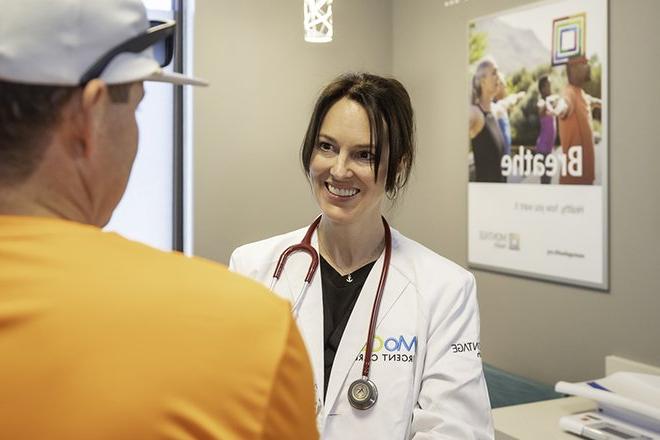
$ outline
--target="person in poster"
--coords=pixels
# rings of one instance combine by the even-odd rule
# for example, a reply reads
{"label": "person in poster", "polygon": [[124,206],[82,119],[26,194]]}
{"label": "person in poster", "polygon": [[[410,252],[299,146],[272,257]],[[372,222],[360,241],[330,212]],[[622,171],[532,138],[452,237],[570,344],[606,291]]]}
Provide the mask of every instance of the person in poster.
{"label": "person in poster", "polygon": [[566,72],[568,83],[563,90],[559,113],[559,132],[563,153],[568,154],[568,149],[574,146],[580,147],[582,151],[582,174],[576,176],[568,174],[560,176],[559,184],[593,185],[595,177],[595,163],[592,107],[600,107],[601,101],[587,94],[583,89],[584,84],[591,80],[591,69],[586,58],[582,56],[577,56],[569,59],[566,65]]}
{"label": "person in poster", "polygon": [[[557,101],[557,95],[551,95],[551,84],[548,75],[542,75],[538,81],[538,90],[540,94],[540,98],[537,104],[539,115],[539,134],[536,143],[535,154],[542,154],[544,157],[552,153],[554,146],[557,133],[556,110],[554,106]],[[540,177],[541,184],[551,184],[551,177],[546,174]]]}
{"label": "person in poster", "polygon": [[505,139],[496,118],[493,113],[493,101],[500,87],[500,80],[495,62],[490,59],[485,59],[478,65],[472,81],[472,104],[470,108],[470,118],[469,131],[475,166],[475,181],[480,182],[506,182],[502,175],[500,167],[502,157],[505,146]]}
{"label": "person in poster", "polygon": [[494,99],[493,108],[493,112],[497,120],[505,142],[503,154],[506,155],[511,155],[511,145],[512,141],[509,111],[525,94],[525,92],[521,92],[513,94],[509,94],[506,85],[506,80],[502,72],[498,72],[499,82],[497,93]]}

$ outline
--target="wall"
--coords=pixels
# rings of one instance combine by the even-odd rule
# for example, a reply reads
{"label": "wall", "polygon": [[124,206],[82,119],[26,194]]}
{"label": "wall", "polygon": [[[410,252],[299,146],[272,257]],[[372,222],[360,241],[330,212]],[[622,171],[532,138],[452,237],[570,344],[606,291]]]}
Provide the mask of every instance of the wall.
{"label": "wall", "polygon": [[211,81],[212,87],[195,91],[195,169],[194,253],[226,263],[232,250],[239,245],[304,226],[318,212],[301,168],[298,153],[315,99],[323,86],[338,74],[350,70],[366,70],[382,74],[391,73],[392,46],[391,1],[378,0],[342,1],[334,4],[335,40],[330,44],[310,44],[303,40],[303,1],[271,1],[197,0],[195,30],[195,74]]}
{"label": "wall", "polygon": [[[604,374],[604,355],[614,354],[660,366],[660,275],[658,259],[660,246],[657,229],[660,224],[660,200],[654,158],[660,145],[654,132],[658,111],[660,59],[649,54],[660,54],[660,43],[654,25],[660,15],[660,3],[656,0],[612,0],[610,6],[610,294],[595,291],[474,270],[477,278],[482,319],[482,352],[485,361],[507,370],[551,384],[560,379],[582,380]],[[465,146],[467,129],[466,102],[467,23],[470,19],[529,3],[523,0],[473,0],[448,8],[439,0],[395,0],[393,4],[393,73],[409,87],[417,113],[419,152],[416,173],[402,207],[395,212],[396,225],[407,234],[463,265],[467,263],[466,155]]]}

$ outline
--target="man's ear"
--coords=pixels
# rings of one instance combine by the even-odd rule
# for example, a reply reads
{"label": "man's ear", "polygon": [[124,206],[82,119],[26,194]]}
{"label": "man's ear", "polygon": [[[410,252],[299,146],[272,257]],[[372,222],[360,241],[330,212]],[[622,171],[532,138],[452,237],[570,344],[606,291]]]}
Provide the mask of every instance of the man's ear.
{"label": "man's ear", "polygon": [[108,86],[101,80],[93,79],[83,87],[78,108],[79,114],[77,120],[78,124],[79,150],[77,153],[85,157],[89,157],[94,151],[99,130],[104,120],[106,113],[106,105],[109,98],[108,93]]}

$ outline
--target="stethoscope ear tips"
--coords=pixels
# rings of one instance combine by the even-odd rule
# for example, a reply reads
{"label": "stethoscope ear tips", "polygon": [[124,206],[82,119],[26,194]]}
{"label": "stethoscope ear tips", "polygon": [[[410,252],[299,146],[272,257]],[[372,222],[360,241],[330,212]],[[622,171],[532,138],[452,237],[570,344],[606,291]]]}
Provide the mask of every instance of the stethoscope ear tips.
{"label": "stethoscope ear tips", "polygon": [[366,410],[372,407],[376,403],[378,395],[377,389],[374,383],[369,379],[362,378],[354,381],[349,388],[348,393],[348,398],[351,405],[353,407],[360,410]]}

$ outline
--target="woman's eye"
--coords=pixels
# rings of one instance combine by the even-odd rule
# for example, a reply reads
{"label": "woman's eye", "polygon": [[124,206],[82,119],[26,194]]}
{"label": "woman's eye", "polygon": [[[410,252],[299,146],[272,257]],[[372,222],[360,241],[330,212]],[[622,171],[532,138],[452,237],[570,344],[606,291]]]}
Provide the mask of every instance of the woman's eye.
{"label": "woman's eye", "polygon": [[361,151],[358,153],[358,157],[360,160],[372,162],[375,158],[375,156],[372,152],[368,151],[364,150],[366,151]]}
{"label": "woman's eye", "polygon": [[319,142],[318,147],[321,151],[332,151],[333,147],[332,145],[326,142]]}

